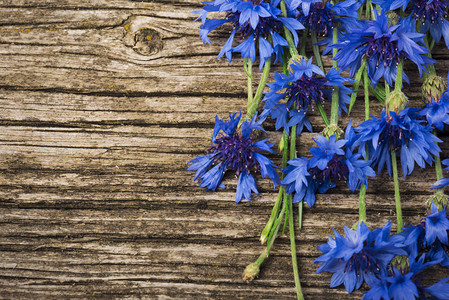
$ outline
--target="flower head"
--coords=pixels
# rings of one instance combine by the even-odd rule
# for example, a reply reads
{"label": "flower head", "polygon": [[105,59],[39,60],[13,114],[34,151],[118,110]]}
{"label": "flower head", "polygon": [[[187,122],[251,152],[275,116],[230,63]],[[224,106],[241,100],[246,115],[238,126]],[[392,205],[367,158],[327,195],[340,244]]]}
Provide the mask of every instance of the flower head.
{"label": "flower head", "polygon": [[421,33],[425,33],[430,32],[434,41],[439,42],[442,36],[444,38],[446,45],[449,49],[449,21],[447,20],[448,16],[449,2],[448,0],[412,0],[410,8],[410,17],[416,20],[421,23],[420,30]]}
{"label": "flower head", "polygon": [[449,226],[449,221],[446,214],[446,210],[439,211],[436,205],[432,202],[431,214],[426,217],[425,226],[425,244],[429,245],[433,244],[437,239],[443,244],[449,246],[448,234]]}
{"label": "flower head", "polygon": [[[333,28],[337,28],[339,38],[345,32],[351,31],[360,26],[359,24],[357,11],[361,4],[361,2],[353,0],[346,0],[333,5],[330,1],[311,3],[308,14],[304,9],[300,9],[296,18],[310,31],[316,32],[317,35],[325,37],[324,40],[316,44],[323,45],[333,44],[332,36]],[[322,54],[326,54],[332,49],[328,45]]]}
{"label": "flower head", "polygon": [[354,289],[358,289],[365,280],[369,285],[379,276],[387,273],[387,267],[390,260],[396,255],[401,255],[406,253],[401,247],[402,238],[399,236],[390,237],[391,224],[389,221],[383,228],[370,231],[362,221],[355,230],[344,227],[345,236],[341,235],[334,229],[335,238],[329,237],[329,242],[318,247],[318,249],[324,253],[313,262],[321,264],[317,270],[317,274],[325,271],[333,273],[330,286],[335,287],[344,284],[347,291],[351,293]]}
{"label": "flower head", "polygon": [[274,144],[268,144],[266,139],[255,142],[252,141],[252,131],[256,129],[263,130],[260,125],[263,120],[256,121],[257,115],[249,122],[245,120],[242,124],[242,128],[241,132],[237,130],[241,115],[230,114],[230,120],[226,121],[220,120],[217,116],[212,139],[213,146],[207,150],[207,154],[193,159],[188,163],[192,163],[186,170],[197,170],[194,179],[201,183],[199,187],[206,187],[208,190],[215,191],[217,187],[226,188],[221,182],[224,175],[228,170],[233,170],[238,178],[238,182],[236,196],[236,202],[239,202],[243,198],[250,200],[251,191],[258,193],[255,180],[253,176],[254,173],[260,172],[263,178],[267,176],[271,178],[275,187],[280,181],[274,166],[271,160],[257,151],[261,150],[272,152],[271,147]]}
{"label": "flower head", "polygon": [[[300,22],[293,18],[283,17],[280,9],[276,7],[280,1],[253,0],[249,1],[241,0],[216,0],[207,2],[202,10],[192,12],[200,15],[196,20],[201,19],[200,36],[204,43],[210,43],[208,36],[210,32],[226,23],[230,23],[233,28],[230,36],[220,52],[218,58],[224,55],[231,61],[233,52],[241,53],[242,57],[249,58],[254,62],[256,58],[256,46],[258,47],[260,60],[260,68],[262,68],[266,60],[270,58],[275,54],[277,60],[282,60],[283,51],[281,46],[288,46],[287,42],[280,34],[283,30],[284,25],[292,34],[297,44],[298,38],[296,31],[304,28]],[[207,19],[208,14],[213,12],[226,12],[225,19]],[[239,34],[242,42],[233,48],[236,33]]]}
{"label": "flower head", "polygon": [[430,286],[424,286],[421,281],[423,274],[422,272],[428,268],[438,263],[437,261],[425,262],[425,255],[423,254],[417,259],[405,256],[406,262],[399,266],[394,259],[392,262],[388,273],[382,275],[375,279],[370,285],[372,289],[365,293],[364,300],[385,299],[405,300],[412,299],[427,299],[426,295],[428,294],[438,299],[446,299],[449,292],[449,278],[445,278]]}
{"label": "flower head", "polygon": [[[339,87],[339,93],[340,109],[347,111],[346,105],[350,100],[351,89],[342,84],[347,81],[351,83],[351,80],[341,76],[339,71],[333,68],[325,75],[318,66],[312,64],[312,58],[308,59],[303,58],[299,61],[294,61],[290,66],[290,71],[288,75],[282,74],[276,72],[274,76],[275,81],[268,84],[270,90],[265,96],[263,100],[265,101],[263,116],[269,115],[276,120],[276,130],[283,127],[288,134],[290,127],[297,125],[297,135],[301,132],[304,125],[311,131],[312,127],[306,116],[309,108],[313,110],[317,103],[323,104],[327,101],[331,101],[332,91],[335,87]],[[284,98],[286,102],[281,102]]]}
{"label": "flower head", "polygon": [[373,164],[378,166],[378,173],[380,173],[386,164],[389,173],[391,176],[391,151],[393,150],[400,155],[402,168],[404,177],[413,171],[415,163],[424,168],[426,162],[431,164],[433,160],[432,155],[438,155],[441,150],[435,142],[442,142],[432,132],[432,127],[423,125],[421,121],[416,119],[416,111],[410,108],[406,108],[398,113],[392,112],[387,116],[386,112],[382,111],[380,118],[373,118],[366,121],[356,128],[358,138],[355,143],[363,152],[367,143],[369,146],[369,154]]}
{"label": "flower head", "polygon": [[[400,61],[404,59],[410,60],[416,64],[421,75],[426,66],[436,61],[424,55],[429,51],[426,48],[418,44],[424,35],[415,32],[415,21],[403,19],[398,25],[389,26],[388,17],[383,11],[379,14],[375,13],[376,20],[365,22],[361,28],[347,33],[341,42],[333,46],[339,50],[334,59],[343,70],[350,69],[350,77],[352,78],[361,66],[363,59],[366,59],[368,75],[374,86],[377,85],[378,81],[383,77],[390,86],[396,78],[397,68]],[[403,73],[404,80],[408,82],[407,75]]]}
{"label": "flower head", "polygon": [[[340,180],[345,180],[348,186],[353,192],[360,187],[360,183],[367,184],[367,176],[376,176],[370,165],[370,161],[364,161],[359,153],[353,153],[354,149],[352,146],[353,142],[346,139],[337,140],[334,134],[328,139],[317,134],[317,139],[314,140],[318,147],[311,147],[310,151],[312,155],[310,159],[303,157],[294,159],[289,161],[289,165],[282,171],[287,174],[281,184],[287,185],[286,189],[289,194],[295,192],[294,199],[295,203],[304,199],[309,206],[313,206],[315,202],[315,192],[324,193],[336,186],[336,182]],[[350,122],[346,131],[346,137],[352,137],[353,133]]]}

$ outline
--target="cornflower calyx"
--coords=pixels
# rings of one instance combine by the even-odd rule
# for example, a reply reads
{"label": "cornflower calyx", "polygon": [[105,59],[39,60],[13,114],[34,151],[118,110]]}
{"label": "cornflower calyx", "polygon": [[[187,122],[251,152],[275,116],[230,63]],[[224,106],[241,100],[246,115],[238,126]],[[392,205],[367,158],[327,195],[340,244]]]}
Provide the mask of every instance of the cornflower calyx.
{"label": "cornflower calyx", "polygon": [[408,98],[407,97],[402,91],[395,90],[391,92],[386,100],[385,105],[385,109],[387,113],[388,117],[391,111],[392,111],[397,113],[405,108],[408,102]]}
{"label": "cornflower calyx", "polygon": [[447,83],[445,79],[437,75],[429,75],[424,81],[422,85],[422,96],[423,100],[427,103],[432,103],[431,99],[433,99],[435,102],[439,102],[442,95],[446,90],[447,88]]}
{"label": "cornflower calyx", "polygon": [[324,136],[328,138],[334,134],[335,134],[338,140],[343,133],[343,132],[339,126],[335,124],[330,124],[324,128],[322,133],[323,135]]}
{"label": "cornflower calyx", "polygon": [[432,205],[432,203],[436,205],[437,206],[439,211],[443,210],[448,204],[448,195],[444,194],[445,193],[441,190],[437,190],[434,194],[429,197],[428,204],[430,208]]}
{"label": "cornflower calyx", "polygon": [[[410,272],[410,270],[409,257],[406,255],[397,255],[391,260],[390,264],[390,268],[394,268],[399,271],[404,275],[405,274],[409,272]],[[394,270],[390,269],[390,272],[393,273],[393,271]]]}

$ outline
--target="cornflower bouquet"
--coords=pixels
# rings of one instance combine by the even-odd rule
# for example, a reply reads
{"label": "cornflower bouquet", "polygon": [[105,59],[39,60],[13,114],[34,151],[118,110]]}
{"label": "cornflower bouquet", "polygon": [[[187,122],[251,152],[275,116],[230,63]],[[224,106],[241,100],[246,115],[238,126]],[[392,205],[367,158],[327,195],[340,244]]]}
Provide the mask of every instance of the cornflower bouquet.
{"label": "cornflower bouquet", "polygon": [[[261,232],[260,242],[266,245],[259,258],[243,270],[243,279],[250,281],[256,278],[263,263],[267,259],[284,222],[289,228],[294,279],[298,299],[303,299],[296,256],[295,225],[293,219],[293,204],[298,206],[298,230],[302,230],[303,204],[314,206],[317,193],[325,193],[339,185],[359,194],[358,210],[359,218],[344,228],[344,235],[334,229],[326,244],[316,246],[322,254],[316,259],[317,273],[331,272],[330,288],[341,286],[349,293],[364,286],[364,299],[449,299],[449,277],[433,282],[425,281],[426,270],[436,265],[444,269],[449,267],[449,220],[447,216],[448,197],[444,193],[444,187],[449,184],[449,178],[444,178],[442,164],[449,165],[449,158],[441,161],[439,144],[444,142],[437,136],[449,123],[449,92],[446,79],[437,75],[437,61],[431,57],[436,43],[449,48],[448,0],[348,0],[342,1],[300,0],[215,0],[204,2],[202,9],[194,12],[201,23],[199,34],[204,43],[210,43],[209,33],[223,26],[229,34],[217,57],[225,56],[229,61],[241,58],[247,81],[248,96],[246,114],[231,111],[228,118],[216,116],[210,147],[201,155],[188,162],[187,170],[196,172],[193,179],[209,191],[225,187],[222,182],[226,173],[235,172],[237,183],[235,202],[250,201],[253,193],[259,194],[256,179],[268,177],[278,191],[269,220]],[[399,181],[399,164],[404,178],[413,173],[416,165],[423,169],[435,165],[436,181],[430,188],[435,192],[428,200],[428,215],[418,224],[408,224],[403,221]],[[365,198],[369,178],[377,176],[385,170],[393,180],[396,212],[396,232],[392,234],[392,224],[389,220],[382,228],[368,228]],[[297,157],[297,137],[305,130],[312,131],[313,126],[308,117],[311,111],[318,111],[325,129],[313,138],[315,144],[307,157]],[[270,123],[282,133],[278,150],[283,162],[278,167],[265,153],[276,153],[270,140],[258,138],[265,124]],[[364,96],[365,121],[355,125],[351,119],[343,132],[339,125],[339,118],[350,115],[360,87]],[[417,72],[422,79],[422,106],[410,106],[404,87],[409,83],[410,72]],[[370,113],[370,94],[384,106],[377,116]],[[253,64],[258,64],[262,72],[257,89],[253,92]],[[331,55],[332,67],[326,71],[322,58]],[[271,66],[282,65],[282,72],[271,72]],[[405,73],[404,64],[415,70]]]}

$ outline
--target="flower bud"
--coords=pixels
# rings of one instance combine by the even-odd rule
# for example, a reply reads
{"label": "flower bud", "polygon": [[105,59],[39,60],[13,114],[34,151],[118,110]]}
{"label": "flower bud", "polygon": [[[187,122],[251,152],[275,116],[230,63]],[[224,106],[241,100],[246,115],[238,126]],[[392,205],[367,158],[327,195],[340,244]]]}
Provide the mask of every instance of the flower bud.
{"label": "flower bud", "polygon": [[394,111],[394,112],[398,113],[403,110],[406,106],[408,102],[408,99],[405,94],[401,91],[399,91],[395,90],[391,92],[386,100],[385,105],[385,109],[388,116],[390,111]]}
{"label": "flower bud", "polygon": [[337,126],[339,125],[331,124],[327,126],[323,129],[322,135],[326,137],[327,139],[334,134],[335,134],[337,139],[343,134],[343,131]]}
{"label": "flower bud", "polygon": [[424,81],[422,87],[422,96],[425,102],[430,103],[433,98],[435,102],[439,102],[440,99],[442,95],[447,88],[447,84],[446,80],[439,76],[435,75],[429,75]]}
{"label": "flower bud", "polygon": [[245,269],[243,273],[243,280],[250,281],[251,281],[257,277],[259,273],[260,269],[259,265],[255,263],[250,263]]}
{"label": "flower bud", "polygon": [[396,255],[391,261],[391,266],[395,268],[403,274],[410,272],[410,268],[408,256],[406,255]]}
{"label": "flower bud", "polygon": [[443,191],[439,190],[437,190],[433,195],[429,197],[429,201],[428,202],[429,208],[431,208],[433,202],[437,207],[440,212],[441,211],[448,205],[448,197]]}

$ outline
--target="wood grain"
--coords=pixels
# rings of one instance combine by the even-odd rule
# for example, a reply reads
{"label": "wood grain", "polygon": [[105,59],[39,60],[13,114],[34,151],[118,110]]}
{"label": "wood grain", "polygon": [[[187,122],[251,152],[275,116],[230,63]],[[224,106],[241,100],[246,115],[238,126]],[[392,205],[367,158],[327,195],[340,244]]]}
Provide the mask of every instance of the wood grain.
{"label": "wood grain", "polygon": [[[211,193],[198,188],[192,173],[185,171],[188,161],[200,154],[209,146],[215,114],[222,117],[245,108],[245,77],[238,56],[231,63],[216,59],[220,45],[226,40],[227,28],[210,35],[213,45],[203,45],[198,35],[199,25],[191,11],[200,9],[201,3],[195,0],[175,1],[96,1],[17,0],[0,2],[0,251],[0,298],[129,298],[294,299],[295,295],[288,237],[280,237],[258,279],[249,284],[242,281],[241,274],[246,265],[254,261],[262,250],[258,237],[267,219],[276,195],[269,181],[259,178],[260,196],[238,205],[234,203],[236,180],[231,175],[224,178],[227,189]],[[296,234],[302,284],[306,299],[359,299],[362,291],[348,295],[343,288],[329,289],[330,274],[317,274],[313,260],[320,254],[316,246],[326,241],[332,227],[351,226],[357,219],[357,195],[340,186],[324,195],[318,195],[316,207],[305,208],[304,229]],[[435,179],[433,168],[428,168],[401,180],[404,203],[404,218],[407,223],[419,221],[426,213],[426,202],[431,193],[428,188]],[[386,174],[370,181],[367,197],[369,224],[377,227],[394,218],[393,184]],[[419,80],[412,65],[406,65],[407,71],[414,83],[406,89],[413,102],[418,104]],[[307,155],[313,134],[307,132],[299,138],[298,155]],[[440,46],[435,53],[443,71],[448,69],[449,51]],[[363,118],[363,106],[357,103],[351,116],[357,125]],[[265,136],[277,142],[280,136],[269,121]],[[317,133],[323,128],[316,112],[312,112],[310,119]],[[136,34],[151,36],[155,45],[135,38]],[[373,114],[380,111],[381,105],[373,102]],[[443,144],[443,157],[449,157],[449,148]],[[278,163],[280,155],[270,155]],[[342,127],[349,121],[345,115]]]}

